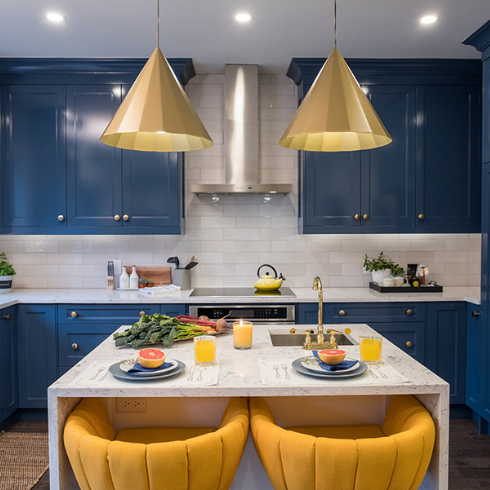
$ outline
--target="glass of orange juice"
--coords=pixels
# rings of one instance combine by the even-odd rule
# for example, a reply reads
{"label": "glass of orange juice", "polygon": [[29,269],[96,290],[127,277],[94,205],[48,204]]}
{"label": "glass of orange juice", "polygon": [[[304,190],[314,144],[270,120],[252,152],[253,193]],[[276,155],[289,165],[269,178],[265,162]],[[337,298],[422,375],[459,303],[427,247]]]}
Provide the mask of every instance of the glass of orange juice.
{"label": "glass of orange juice", "polygon": [[373,363],[380,363],[382,358],[382,336],[377,334],[373,334],[371,335],[362,335],[359,337],[360,349],[360,360],[364,362]]}
{"label": "glass of orange juice", "polygon": [[202,336],[194,337],[194,344],[195,364],[200,365],[214,365],[216,361],[216,339],[214,336],[204,335]]}
{"label": "glass of orange juice", "polygon": [[242,350],[250,349],[252,345],[252,338],[253,326],[252,322],[240,320],[239,322],[233,322],[233,340],[234,348]]}

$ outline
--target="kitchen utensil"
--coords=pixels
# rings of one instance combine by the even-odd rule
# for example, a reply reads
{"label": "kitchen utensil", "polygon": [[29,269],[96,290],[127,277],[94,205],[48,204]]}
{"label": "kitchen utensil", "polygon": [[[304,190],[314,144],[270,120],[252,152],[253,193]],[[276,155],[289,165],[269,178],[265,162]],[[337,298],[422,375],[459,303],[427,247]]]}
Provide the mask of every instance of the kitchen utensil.
{"label": "kitchen utensil", "polygon": [[[281,273],[279,277],[275,268],[268,264],[264,264],[259,267],[257,273],[258,279],[254,285],[257,290],[262,291],[273,291],[279,289],[285,279]],[[260,270],[264,267],[269,267],[274,273],[274,278],[267,271],[265,275],[260,276]]]}
{"label": "kitchen utensil", "polygon": [[177,256],[172,257],[168,258],[167,263],[171,263],[175,264],[176,268],[179,269],[180,262]]}
{"label": "kitchen utensil", "polygon": [[290,379],[290,377],[288,373],[288,368],[286,364],[281,364],[281,368],[285,371],[285,375],[286,379]]}
{"label": "kitchen utensil", "polygon": [[114,261],[108,261],[107,264],[107,289],[110,290],[114,290],[115,288],[114,266]]}
{"label": "kitchen utensil", "polygon": [[192,261],[194,262],[189,262],[185,267],[186,270],[190,270],[191,269],[197,265],[198,265],[198,262]]}

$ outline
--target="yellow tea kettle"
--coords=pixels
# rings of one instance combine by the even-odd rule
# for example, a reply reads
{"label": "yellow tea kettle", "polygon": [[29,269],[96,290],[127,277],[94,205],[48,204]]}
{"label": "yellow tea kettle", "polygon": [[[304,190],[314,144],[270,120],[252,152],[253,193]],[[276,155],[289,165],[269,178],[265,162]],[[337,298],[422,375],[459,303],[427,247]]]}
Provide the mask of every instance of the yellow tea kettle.
{"label": "yellow tea kettle", "polygon": [[[279,289],[285,279],[281,273],[278,278],[277,272],[274,267],[268,264],[264,264],[259,267],[257,273],[258,279],[254,285],[257,290],[262,291],[274,291]],[[267,271],[265,275],[260,276],[260,270],[264,267],[269,267],[274,273],[274,278]]]}

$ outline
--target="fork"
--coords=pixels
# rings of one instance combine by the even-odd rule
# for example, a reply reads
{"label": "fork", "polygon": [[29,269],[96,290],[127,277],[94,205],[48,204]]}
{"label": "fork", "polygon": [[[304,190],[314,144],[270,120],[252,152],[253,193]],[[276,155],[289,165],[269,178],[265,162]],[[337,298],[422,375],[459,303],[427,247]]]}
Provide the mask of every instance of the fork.
{"label": "fork", "polygon": [[370,366],[369,365],[368,370],[369,372],[373,378],[378,378],[378,376],[372,371],[372,367]]}
{"label": "fork", "polygon": [[276,378],[281,378],[280,374],[279,373],[279,367],[278,365],[274,365],[272,366],[273,368],[276,372]]}
{"label": "fork", "polygon": [[100,367],[97,372],[98,373],[96,373],[89,379],[91,380],[95,380],[100,373],[106,368],[104,367]]}
{"label": "fork", "polygon": [[290,379],[290,377],[288,373],[288,368],[286,364],[282,364],[281,367],[285,372],[285,377],[286,379]]}
{"label": "fork", "polygon": [[372,368],[375,368],[378,373],[379,374],[380,374],[382,378],[388,378],[388,376],[380,370],[379,366],[375,365],[376,366],[372,366]]}

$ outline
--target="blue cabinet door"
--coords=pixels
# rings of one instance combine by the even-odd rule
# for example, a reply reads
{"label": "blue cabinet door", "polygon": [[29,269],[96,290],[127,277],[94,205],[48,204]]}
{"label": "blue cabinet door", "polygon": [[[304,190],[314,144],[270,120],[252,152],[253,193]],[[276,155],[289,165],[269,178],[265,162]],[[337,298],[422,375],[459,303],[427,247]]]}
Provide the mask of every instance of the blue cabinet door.
{"label": "blue cabinet door", "polygon": [[480,170],[480,133],[480,103],[478,87],[472,86],[417,86],[417,112],[418,116],[417,133],[416,202],[417,224],[420,229],[427,228],[436,232],[479,232],[480,226],[479,174]]}
{"label": "blue cabinet door", "polygon": [[161,307],[161,314],[164,314],[171,317],[174,317],[186,314],[186,309],[185,305],[181,304],[162,304]]}
{"label": "blue cabinet door", "polygon": [[484,361],[485,357],[484,348],[484,344],[480,340],[480,333],[483,326],[480,318],[481,306],[467,303],[466,326],[466,376],[465,399],[466,405],[480,415],[482,408],[484,385],[483,380],[484,376]]}
{"label": "blue cabinet door", "polygon": [[16,318],[16,306],[0,310],[0,360],[2,367],[0,374],[0,423],[18,408],[18,381],[17,358],[16,347],[17,341]]}
{"label": "blue cabinet door", "polygon": [[180,233],[181,227],[181,218],[182,200],[181,155],[176,153],[145,152],[123,150],[123,199],[122,212],[124,217],[123,222],[123,227],[158,227],[161,232],[164,228],[169,233]]}
{"label": "blue cabinet door", "polygon": [[364,87],[373,106],[394,140],[389,145],[372,150],[362,152],[361,169],[361,224],[366,227],[376,226],[379,233],[383,231],[383,227],[389,227],[393,230],[399,227],[413,226],[415,218],[415,87],[400,85],[366,85]]}
{"label": "blue cabinet door", "polygon": [[3,135],[2,135],[4,155],[3,164],[3,223],[5,227],[30,227],[34,228],[47,227],[58,229],[65,226],[63,219],[66,213],[66,181],[65,130],[64,120],[65,112],[65,90],[63,85],[7,85],[2,88]]}
{"label": "blue cabinet door", "polygon": [[102,144],[99,139],[121,102],[121,85],[74,85],[67,87],[67,177],[68,195],[67,226],[95,232],[109,228],[122,228],[122,191],[121,150]]}
{"label": "blue cabinet door", "polygon": [[465,404],[465,374],[466,352],[466,304],[457,302],[428,303],[428,358],[426,366],[450,384],[450,403]]}
{"label": "blue cabinet door", "polygon": [[56,305],[18,305],[17,316],[17,349],[19,361],[19,408],[47,408],[47,389],[57,378]]}

